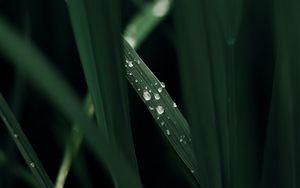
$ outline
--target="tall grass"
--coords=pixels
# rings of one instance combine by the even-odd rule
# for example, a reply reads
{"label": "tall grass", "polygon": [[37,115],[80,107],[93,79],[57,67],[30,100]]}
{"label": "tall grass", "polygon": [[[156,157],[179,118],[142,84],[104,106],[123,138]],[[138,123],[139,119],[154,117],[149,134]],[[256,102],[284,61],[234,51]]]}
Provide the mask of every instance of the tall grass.
{"label": "tall grass", "polygon": [[[89,188],[98,186],[127,188],[154,187],[247,188],[257,187],[298,188],[299,170],[299,97],[299,37],[300,27],[297,21],[300,3],[294,1],[196,0],[185,1],[169,0],[80,0],[33,2],[27,4],[13,0],[9,4],[15,5],[17,12],[11,11],[10,22],[20,24],[20,32],[1,16],[0,21],[0,53],[4,60],[1,65],[0,93],[0,116],[11,137],[3,136],[8,132],[0,131],[0,187],[54,187],[58,188],[80,186]],[[37,141],[29,130],[39,130],[41,124],[46,131],[37,133],[44,135],[56,134],[55,143],[42,137]],[[18,161],[10,140],[15,142],[29,168],[25,169]],[[47,102],[37,101],[34,96],[25,96],[30,88]],[[44,117],[39,117],[49,104],[53,110]],[[47,39],[45,27],[53,34],[53,41]],[[33,104],[40,107],[34,110],[34,119],[29,114]],[[10,14],[11,7],[5,7],[3,14]],[[51,19],[39,19],[42,15],[51,17]],[[58,12],[53,18],[55,8]],[[55,186],[51,182],[56,178]]]}

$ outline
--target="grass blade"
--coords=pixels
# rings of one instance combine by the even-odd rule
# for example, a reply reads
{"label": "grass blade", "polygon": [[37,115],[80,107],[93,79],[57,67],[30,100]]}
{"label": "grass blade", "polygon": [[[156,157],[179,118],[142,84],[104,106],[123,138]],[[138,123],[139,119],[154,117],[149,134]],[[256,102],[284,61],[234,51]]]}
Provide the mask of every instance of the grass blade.
{"label": "grass blade", "polygon": [[221,161],[220,154],[220,142],[218,136],[218,131],[216,123],[217,119],[216,114],[216,106],[214,86],[214,74],[212,69],[210,49],[208,42],[209,35],[208,34],[205,17],[206,9],[203,1],[193,0],[195,1],[174,1],[175,12],[174,10],[176,37],[177,41],[176,41],[179,63],[179,69],[182,82],[182,90],[189,121],[191,126],[191,130],[193,134],[195,152],[199,163],[199,167],[203,168],[204,173],[201,174],[201,181],[204,188],[209,187],[218,188],[222,187]]}
{"label": "grass blade", "polygon": [[[104,0],[100,1],[94,0],[69,0],[67,3],[70,16],[77,45],[91,97],[94,105],[97,124],[104,133],[110,142],[115,142],[123,152],[129,162],[138,175],[137,161],[136,160],[131,131],[128,102],[126,80],[124,76],[124,70],[121,63],[120,34],[119,0]],[[112,85],[110,81],[115,81]]]}
{"label": "grass blade", "polygon": [[31,170],[37,181],[41,188],[42,187],[47,188],[51,188],[54,186],[53,185],[49,177],[43,167],[35,152],[21,128],[15,117],[2,95],[1,93],[0,96],[0,115],[10,134],[17,146],[26,162],[28,166]]}
{"label": "grass blade", "polygon": [[174,103],[165,88],[165,84],[157,79],[157,78],[146,65],[131,46],[124,40],[124,55],[125,67],[127,72],[126,77],[137,93],[146,105],[158,126],[179,156],[183,162],[194,176],[199,183],[199,173],[196,160],[192,148],[192,140],[190,131],[189,126],[187,122],[178,109],[176,103]]}
{"label": "grass blade", "polygon": [[[70,169],[72,165],[73,160],[77,154],[80,148],[81,144],[83,140],[83,135],[81,132],[77,132],[79,128],[77,124],[74,124],[71,131],[70,138],[68,138],[65,151],[64,152],[62,163],[60,166],[55,184],[55,188],[63,188]],[[94,112],[94,107],[91,100],[90,96],[87,96],[84,102],[84,111],[88,113],[86,114],[90,117],[93,116]]]}
{"label": "grass blade", "polygon": [[273,84],[272,93],[267,131],[266,142],[264,157],[262,183],[262,187],[286,188],[284,187],[294,188],[299,187],[299,169],[300,164],[299,155],[299,131],[300,117],[299,119],[300,91],[299,87],[300,83],[300,78],[299,74],[300,66],[299,62],[300,56],[299,52],[300,48],[300,27],[299,18],[300,14],[299,10],[300,6],[300,2],[291,0],[285,1],[279,1],[278,0],[270,2],[272,8],[271,15],[274,31],[275,51],[276,57],[273,78]]}
{"label": "grass blade", "polygon": [[28,78],[32,84],[50,100],[56,108],[60,111],[72,122],[76,122],[83,133],[88,145],[92,150],[99,162],[103,162],[109,170],[111,174],[119,178],[120,182],[121,182],[120,187],[128,187],[137,188],[142,187],[141,182],[132,168],[127,162],[126,159],[115,144],[107,142],[104,135],[83,112],[78,97],[71,87],[57,71],[52,67],[50,62],[44,57],[44,55],[31,44],[22,39],[13,28],[0,17],[0,50],[8,59],[13,60],[9,62],[16,67],[20,68]]}

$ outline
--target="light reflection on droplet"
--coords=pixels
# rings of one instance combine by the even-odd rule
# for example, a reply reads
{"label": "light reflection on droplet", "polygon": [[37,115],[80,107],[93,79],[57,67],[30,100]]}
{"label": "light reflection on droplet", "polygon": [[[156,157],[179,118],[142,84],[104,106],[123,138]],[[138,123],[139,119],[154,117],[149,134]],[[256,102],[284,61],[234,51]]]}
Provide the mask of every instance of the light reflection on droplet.
{"label": "light reflection on droplet", "polygon": [[147,91],[145,90],[143,93],[143,98],[147,101],[151,100],[151,94]]}
{"label": "light reflection on droplet", "polygon": [[164,108],[162,106],[158,105],[156,108],[157,113],[161,115],[162,114],[164,113]]}

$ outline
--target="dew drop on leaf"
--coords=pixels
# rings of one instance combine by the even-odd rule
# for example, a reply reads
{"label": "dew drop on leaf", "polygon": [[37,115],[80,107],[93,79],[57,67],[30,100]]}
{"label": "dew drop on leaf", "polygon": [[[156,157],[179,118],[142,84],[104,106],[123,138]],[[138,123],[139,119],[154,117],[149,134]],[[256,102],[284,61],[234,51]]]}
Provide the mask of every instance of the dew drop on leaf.
{"label": "dew drop on leaf", "polygon": [[174,101],[173,103],[173,107],[176,108],[177,106],[177,105]]}
{"label": "dew drop on leaf", "polygon": [[158,100],[160,99],[160,95],[156,93],[155,92],[154,97],[157,101]]}
{"label": "dew drop on leaf", "polygon": [[162,106],[158,105],[156,108],[157,113],[159,114],[163,114],[164,112],[164,108]]}
{"label": "dew drop on leaf", "polygon": [[143,93],[143,98],[147,101],[151,100],[151,96],[149,92],[145,90]]}
{"label": "dew drop on leaf", "polygon": [[128,64],[129,67],[133,67],[133,63],[130,61]]}
{"label": "dew drop on leaf", "polygon": [[32,162],[31,161],[30,166],[33,168],[35,168],[35,164]]}
{"label": "dew drop on leaf", "polygon": [[166,133],[168,135],[170,135],[170,132],[167,128]]}

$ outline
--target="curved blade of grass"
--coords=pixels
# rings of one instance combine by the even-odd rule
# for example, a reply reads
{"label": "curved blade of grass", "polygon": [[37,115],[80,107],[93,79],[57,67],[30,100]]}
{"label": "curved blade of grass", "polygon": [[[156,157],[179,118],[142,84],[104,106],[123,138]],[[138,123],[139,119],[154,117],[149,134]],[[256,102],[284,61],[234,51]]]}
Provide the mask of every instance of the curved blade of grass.
{"label": "curved blade of grass", "polygon": [[47,188],[51,188],[54,186],[53,185],[49,177],[43,167],[35,152],[21,128],[14,115],[3,97],[1,93],[0,94],[0,115],[10,134],[26,162],[28,166],[31,170],[36,179],[36,180],[40,186],[41,187]]}
{"label": "curved blade of grass", "polygon": [[120,183],[120,187],[129,188],[127,187],[137,188],[142,187],[141,182],[132,168],[128,164],[126,159],[115,144],[106,142],[105,136],[83,112],[78,97],[75,92],[65,80],[62,75],[57,72],[51,65],[51,64],[38,49],[28,42],[23,40],[12,27],[1,18],[0,19],[0,50],[4,56],[11,60],[10,63],[16,67],[20,68],[28,78],[32,84],[50,100],[56,108],[60,111],[72,122],[76,122],[79,126],[79,131],[83,132],[88,145],[96,156],[99,162],[103,162],[114,177],[117,177]]}
{"label": "curved blade of grass", "polygon": [[176,103],[174,103],[165,88],[165,84],[159,81],[158,79],[146,65],[131,46],[124,40],[123,45],[124,54],[125,66],[127,72],[126,77],[137,93],[144,102],[155,120],[158,126],[186,166],[194,176],[200,184],[199,174],[203,173],[198,171],[197,162],[193,152],[192,145],[192,141],[191,134],[189,126],[187,122],[178,109]]}

